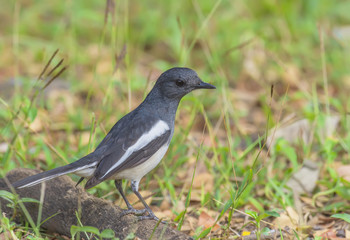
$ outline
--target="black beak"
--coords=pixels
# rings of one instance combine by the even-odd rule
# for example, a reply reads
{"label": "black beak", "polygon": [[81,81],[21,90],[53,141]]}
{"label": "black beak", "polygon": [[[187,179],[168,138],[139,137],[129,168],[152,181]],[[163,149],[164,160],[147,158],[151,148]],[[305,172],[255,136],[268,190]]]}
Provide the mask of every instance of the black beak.
{"label": "black beak", "polygon": [[202,81],[196,86],[196,89],[216,89],[216,87],[208,83],[206,83]]}

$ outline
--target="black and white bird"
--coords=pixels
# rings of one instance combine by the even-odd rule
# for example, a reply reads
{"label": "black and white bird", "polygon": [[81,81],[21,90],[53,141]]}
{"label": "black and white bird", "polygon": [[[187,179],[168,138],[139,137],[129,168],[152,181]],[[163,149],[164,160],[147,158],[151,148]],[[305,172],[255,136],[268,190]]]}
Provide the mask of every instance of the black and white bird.
{"label": "black and white bird", "polygon": [[[198,89],[215,89],[215,86],[204,82],[199,78],[196,72],[188,68],[173,68],[161,74],[154,86],[145,99],[138,107],[126,115],[118,121],[94,151],[86,156],[70,164],[37,174],[18,181],[12,185],[16,188],[21,188],[33,186],[40,183],[66,174],[73,173],[81,177],[79,184],[85,177],[87,181],[84,189],[89,189],[106,180],[111,179],[115,180],[115,185],[123,198],[128,208],[123,214],[145,215],[139,219],[158,219],[144,200],[138,191],[140,179],[157,166],[165,154],[173,135],[174,131],[175,116],[181,98],[192,91]],[[130,180],[132,190],[144,205],[146,209],[140,210],[134,209],[125,196],[122,187],[122,179]]]}

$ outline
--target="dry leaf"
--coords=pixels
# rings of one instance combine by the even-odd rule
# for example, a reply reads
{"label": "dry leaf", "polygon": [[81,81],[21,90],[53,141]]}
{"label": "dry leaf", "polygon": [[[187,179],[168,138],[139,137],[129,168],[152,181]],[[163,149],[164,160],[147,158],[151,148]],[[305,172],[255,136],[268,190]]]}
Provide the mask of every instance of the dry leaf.
{"label": "dry leaf", "polygon": [[294,173],[292,177],[288,180],[287,185],[289,187],[293,190],[293,192],[297,194],[306,193],[311,193],[314,189],[319,176],[319,169],[317,165],[313,162],[309,160],[306,160],[303,165],[301,169]]}
{"label": "dry leaf", "polygon": [[300,86],[303,82],[299,80],[301,80],[300,75],[300,71],[298,66],[292,64],[288,64],[285,66],[285,70],[282,75],[283,80],[285,81],[292,86]]}
{"label": "dry leaf", "polygon": [[346,238],[343,238],[337,237],[336,232],[332,229],[328,229],[327,231],[320,235],[320,237],[324,238],[322,239],[337,240],[346,240]]}
{"label": "dry leaf", "polygon": [[199,217],[198,224],[198,226],[203,226],[205,230],[206,229],[213,226],[212,231],[215,231],[221,228],[220,227],[218,224],[212,225],[215,223],[215,219],[208,215],[206,212],[202,211]]}
{"label": "dry leaf", "polygon": [[161,210],[163,211],[171,209],[171,203],[166,199],[165,199],[161,202],[160,209]]}
{"label": "dry leaf", "polygon": [[182,198],[181,201],[177,201],[175,206],[173,207],[174,211],[179,213],[185,210],[186,209],[185,204],[185,202]]}
{"label": "dry leaf", "polygon": [[274,225],[278,226],[279,228],[283,228],[287,226],[294,229],[297,229],[299,222],[299,217],[297,213],[292,207],[288,206],[286,209],[286,212],[280,214],[280,217],[278,217],[273,221]]}
{"label": "dry leaf", "polygon": [[322,225],[323,228],[328,229],[332,228],[335,224],[336,222],[334,218],[322,215],[320,215],[319,218],[319,224]]}
{"label": "dry leaf", "polygon": [[186,220],[191,228],[192,231],[195,231],[198,225],[198,219],[194,217],[190,216],[186,216]]}
{"label": "dry leaf", "polygon": [[345,229],[347,230],[345,230],[346,235],[346,239],[350,239],[350,230]]}
{"label": "dry leaf", "polygon": [[5,232],[1,233],[0,234],[0,240],[4,240],[11,239],[17,240],[18,238],[12,233],[8,231]]}
{"label": "dry leaf", "polygon": [[275,144],[277,139],[282,138],[291,143],[293,143],[297,141],[297,140],[301,140],[306,143],[310,142],[309,141],[309,137],[310,129],[311,127],[309,122],[307,119],[303,119],[295,122],[289,125],[280,127],[275,131],[274,132],[274,128],[269,130],[270,134],[266,140],[266,144],[268,148],[273,147]]}
{"label": "dry leaf", "polygon": [[329,229],[323,229],[315,231],[314,230],[313,236],[316,237],[321,237],[321,236],[329,231]]}
{"label": "dry leaf", "polygon": [[103,59],[105,60],[101,60],[97,63],[96,68],[96,73],[103,75],[107,75],[112,73],[113,71],[113,66],[110,60],[111,59]]}
{"label": "dry leaf", "polygon": [[203,187],[205,192],[213,192],[214,184],[214,178],[211,174],[207,172],[208,173],[201,173],[195,176],[192,187],[198,189],[202,189],[202,185]]}
{"label": "dry leaf", "polygon": [[156,208],[152,206],[152,210],[156,216],[160,219],[173,219],[175,216],[171,210],[162,210],[156,209]]}
{"label": "dry leaf", "polygon": [[312,203],[312,198],[303,196],[300,196],[301,201],[306,204],[312,206],[313,202]]}
{"label": "dry leaf", "polygon": [[[306,144],[310,143],[311,139],[310,135],[311,135],[313,128],[313,123],[306,119],[302,119],[288,125],[279,127],[275,132],[274,128],[269,130],[270,134],[267,139],[266,142],[267,147],[273,147],[275,144],[277,139],[282,138],[289,142],[289,143],[293,143],[297,142],[301,140]],[[340,116],[328,116],[325,120],[325,125],[321,132],[320,131],[320,135],[321,141],[332,135],[336,128],[340,120]]]}
{"label": "dry leaf", "polygon": [[[210,174],[205,165],[202,161],[198,161],[197,164],[195,176],[193,180],[192,190],[196,190],[194,189],[201,190],[203,186],[205,191],[206,192],[213,192],[214,190],[214,177]],[[194,166],[188,169],[187,174],[185,181],[186,183],[185,188],[188,190],[192,182],[193,173],[194,169]]]}
{"label": "dry leaf", "polygon": [[350,165],[343,165],[337,168],[337,172],[339,176],[344,178],[345,180],[350,182]]}
{"label": "dry leaf", "polygon": [[41,119],[38,117],[36,117],[33,122],[32,121],[29,125],[30,130],[34,132],[38,132],[42,130],[42,128],[43,128]]}

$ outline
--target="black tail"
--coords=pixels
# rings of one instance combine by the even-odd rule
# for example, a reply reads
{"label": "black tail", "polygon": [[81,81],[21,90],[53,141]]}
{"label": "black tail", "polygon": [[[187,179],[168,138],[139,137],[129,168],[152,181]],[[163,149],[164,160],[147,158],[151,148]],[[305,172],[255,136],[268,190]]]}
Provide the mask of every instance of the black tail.
{"label": "black tail", "polygon": [[86,169],[94,167],[97,163],[98,162],[85,161],[89,159],[88,155],[77,161],[67,165],[60,167],[47,171],[22,179],[12,184],[14,188],[21,188],[33,186],[45,181],[64,175],[71,173],[82,171]]}

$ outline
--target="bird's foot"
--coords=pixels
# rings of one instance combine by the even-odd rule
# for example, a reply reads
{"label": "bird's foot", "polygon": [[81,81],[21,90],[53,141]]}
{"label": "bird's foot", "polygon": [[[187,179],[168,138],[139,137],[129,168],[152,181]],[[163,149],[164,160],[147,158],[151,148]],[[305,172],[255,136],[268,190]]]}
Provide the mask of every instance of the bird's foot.
{"label": "bird's foot", "polygon": [[147,212],[150,214],[143,216],[139,216],[138,218],[140,221],[145,220],[154,220],[158,222],[160,221],[160,222],[164,224],[168,223],[166,221],[162,221],[156,216],[155,216],[153,212]]}
{"label": "bird's foot", "polygon": [[131,208],[126,209],[128,210],[123,210],[122,212],[122,216],[128,215],[131,214],[138,216],[144,215],[147,211],[146,209],[140,209],[142,210]]}

